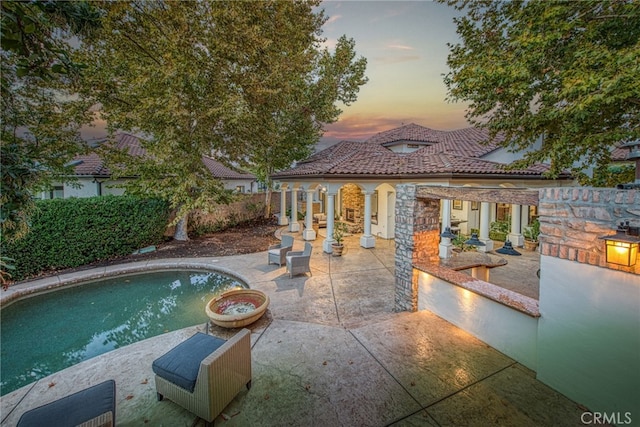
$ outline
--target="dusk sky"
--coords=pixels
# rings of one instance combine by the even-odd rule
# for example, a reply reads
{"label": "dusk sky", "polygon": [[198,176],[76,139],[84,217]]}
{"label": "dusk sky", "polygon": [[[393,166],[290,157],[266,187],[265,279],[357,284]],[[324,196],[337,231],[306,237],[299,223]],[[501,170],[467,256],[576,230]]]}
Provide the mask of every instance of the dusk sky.
{"label": "dusk sky", "polygon": [[427,1],[325,1],[321,5],[329,19],[322,29],[331,49],[342,34],[355,40],[357,55],[366,57],[368,62],[366,74],[370,81],[361,88],[356,102],[345,109],[338,122],[328,126],[324,138],[325,143],[347,140],[362,140],[376,133],[406,124],[413,123],[440,130],[458,129],[469,126],[464,116],[466,104],[445,101],[447,93],[442,76],[449,71],[446,62],[448,51],[447,43],[455,43],[459,41],[452,18],[461,13],[446,5]]}
{"label": "dusk sky", "polygon": [[[403,124],[413,123],[439,130],[450,130],[469,126],[464,117],[465,104],[447,102],[443,76],[448,70],[446,60],[448,53],[447,44],[459,41],[452,18],[460,12],[446,5],[429,1],[325,1],[321,5],[329,19],[323,28],[328,47],[333,51],[337,40],[342,34],[355,40],[357,55],[367,58],[368,63],[366,72],[369,82],[360,89],[357,102],[347,107],[340,106],[344,110],[338,122],[327,126],[325,134],[317,148],[321,149],[333,143],[345,140],[363,140],[379,132],[397,127]],[[83,135],[87,138],[104,137],[104,123],[98,121],[93,128],[84,128]]]}

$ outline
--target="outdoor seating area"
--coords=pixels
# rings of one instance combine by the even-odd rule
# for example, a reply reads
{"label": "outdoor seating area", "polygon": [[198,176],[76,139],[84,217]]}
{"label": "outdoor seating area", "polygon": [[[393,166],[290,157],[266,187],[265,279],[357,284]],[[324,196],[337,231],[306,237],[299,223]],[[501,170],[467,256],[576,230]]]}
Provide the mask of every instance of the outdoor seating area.
{"label": "outdoor seating area", "polygon": [[251,361],[250,330],[243,329],[228,341],[198,332],[154,361],[152,367],[155,374],[155,382],[158,401],[162,401],[165,397],[205,420],[207,426],[213,426],[213,421],[232,400],[245,385],[249,390],[251,386]]}
{"label": "outdoor seating area", "polygon": [[[277,265],[264,266],[264,252],[199,260],[212,268],[233,271],[246,280],[250,287],[264,292],[272,299],[267,313],[244,333],[243,340],[249,339],[251,350],[251,389],[247,390],[243,381],[241,389],[214,419],[215,424],[229,426],[264,425],[357,425],[384,426],[400,423],[415,425],[499,424],[508,425],[577,425],[584,410],[579,405],[536,380],[532,372],[458,328],[427,311],[412,313],[394,313],[394,241],[380,240],[374,249],[362,249],[358,243],[358,235],[344,238],[348,256],[337,258],[324,254],[318,241],[308,264],[315,274],[291,277]],[[81,387],[110,379],[116,380],[118,425],[203,425],[202,417],[172,400],[170,393],[157,385],[152,363],[199,332],[230,341],[239,331],[210,326],[203,311],[203,324],[171,332],[112,351],[52,375],[2,398],[2,426],[13,426],[25,411],[69,394]],[[421,354],[418,348],[429,348],[429,355]],[[518,401],[504,398],[512,395],[522,396]],[[157,402],[157,392],[168,401]],[[295,245],[302,244],[301,238],[296,236]]]}
{"label": "outdoor seating area", "polygon": [[17,424],[18,427],[39,427],[43,426],[60,427],[70,426],[91,427],[110,427],[115,426],[116,402],[116,385],[114,380],[108,380],[101,383],[25,412],[20,418]]}

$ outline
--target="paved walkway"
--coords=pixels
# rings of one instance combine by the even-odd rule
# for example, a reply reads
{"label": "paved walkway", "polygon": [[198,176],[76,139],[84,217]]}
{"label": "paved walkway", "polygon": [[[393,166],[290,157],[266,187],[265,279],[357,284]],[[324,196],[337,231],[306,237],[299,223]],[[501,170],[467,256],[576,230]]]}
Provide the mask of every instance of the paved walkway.
{"label": "paved walkway", "polygon": [[[233,271],[254,288],[266,292],[271,298],[270,308],[264,317],[251,326],[253,385],[250,391],[243,390],[215,421],[220,426],[484,426],[579,426],[582,407],[535,379],[534,373],[460,329],[429,312],[393,312],[394,288],[394,241],[378,240],[374,249],[361,249],[356,236],[347,238],[344,256],[337,258],[323,253],[320,239],[314,242],[311,266],[313,274],[290,279],[283,266],[267,265],[265,252],[240,256],[154,261],[142,263],[150,267],[159,263],[182,265],[207,265],[223,271]],[[170,401],[157,402],[151,365],[154,359],[198,330],[205,331],[204,324],[154,337],[81,363],[45,378],[1,398],[1,426],[14,426],[24,411],[110,378],[116,379],[117,388],[117,425],[122,426],[196,426],[204,423]],[[223,336],[230,332],[216,327],[211,333]],[[294,249],[301,249],[303,244],[298,235]]]}

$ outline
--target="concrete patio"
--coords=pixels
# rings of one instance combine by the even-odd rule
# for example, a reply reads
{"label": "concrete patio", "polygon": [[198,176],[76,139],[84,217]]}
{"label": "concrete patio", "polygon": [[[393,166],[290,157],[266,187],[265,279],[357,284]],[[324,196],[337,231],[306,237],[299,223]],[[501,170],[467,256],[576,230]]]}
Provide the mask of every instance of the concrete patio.
{"label": "concrete patio", "polygon": [[[145,267],[169,263],[185,266],[197,264],[233,273],[247,282],[251,288],[264,291],[272,300],[266,316],[250,326],[252,333],[253,386],[250,391],[243,390],[215,421],[218,426],[483,426],[570,426],[581,425],[581,415],[586,409],[535,379],[535,373],[465,332],[429,312],[394,312],[394,241],[378,240],[374,249],[360,249],[357,236],[347,237],[344,255],[339,258],[322,253],[322,239],[315,240],[311,264],[313,274],[290,278],[283,267],[268,265],[266,252],[237,256],[144,262]],[[153,360],[198,330],[225,337],[233,332],[207,326],[203,308],[202,324],[142,341],[83,362],[1,397],[2,426],[15,426],[22,412],[107,379],[116,379],[117,426],[195,426],[204,422],[170,401],[157,402],[151,365]],[[19,286],[47,286],[42,280]],[[294,250],[303,247],[298,233]],[[529,260],[516,261],[532,265]]]}

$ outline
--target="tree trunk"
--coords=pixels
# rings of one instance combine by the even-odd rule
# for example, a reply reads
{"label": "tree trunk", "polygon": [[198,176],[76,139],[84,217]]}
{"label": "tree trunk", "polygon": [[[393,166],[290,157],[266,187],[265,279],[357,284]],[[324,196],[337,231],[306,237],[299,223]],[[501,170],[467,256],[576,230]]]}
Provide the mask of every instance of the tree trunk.
{"label": "tree trunk", "polygon": [[271,215],[271,203],[272,193],[270,187],[267,187],[265,197],[265,210],[264,214],[266,219],[269,219]]}
{"label": "tree trunk", "polygon": [[174,239],[180,241],[188,241],[189,239],[187,230],[188,220],[188,213],[181,218],[176,225],[174,235]]}

